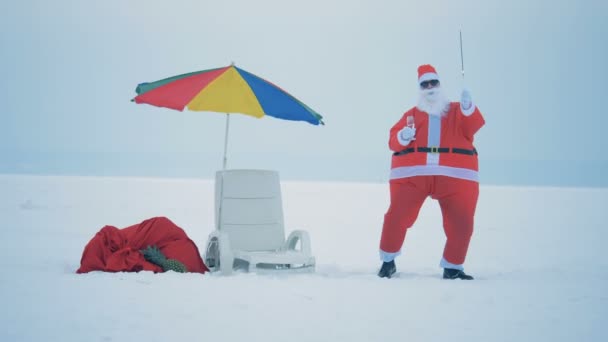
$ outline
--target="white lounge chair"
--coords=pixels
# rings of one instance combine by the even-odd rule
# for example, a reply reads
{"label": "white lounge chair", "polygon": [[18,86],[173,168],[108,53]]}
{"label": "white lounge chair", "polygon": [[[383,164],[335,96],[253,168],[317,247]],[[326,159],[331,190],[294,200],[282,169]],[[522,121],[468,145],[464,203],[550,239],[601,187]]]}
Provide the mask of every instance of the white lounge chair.
{"label": "white lounge chair", "polygon": [[204,260],[211,271],[219,271],[223,274],[230,274],[236,268],[244,268],[249,271],[259,272],[280,270],[285,271],[310,272],[314,271],[315,259],[312,255],[309,234],[302,230],[294,230],[285,240],[285,235],[280,182],[278,172],[269,170],[225,170],[216,172],[215,187],[215,230],[209,235]]}

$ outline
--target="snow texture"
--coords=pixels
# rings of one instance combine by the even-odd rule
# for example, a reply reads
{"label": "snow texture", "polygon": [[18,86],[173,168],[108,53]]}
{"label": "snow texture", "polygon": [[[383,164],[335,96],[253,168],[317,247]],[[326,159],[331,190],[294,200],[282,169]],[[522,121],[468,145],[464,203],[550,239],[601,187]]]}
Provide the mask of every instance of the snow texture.
{"label": "snow texture", "polygon": [[305,229],[310,233],[317,266],[315,274],[261,275],[241,272],[231,276],[167,273],[103,273],[75,274],[84,246],[104,224],[125,227],[154,216],[166,216],[183,228],[203,252],[208,233],[213,230],[213,184],[211,180],[0,175],[0,241],[4,242],[0,252],[0,341],[431,341],[606,341],[608,334],[603,326],[608,316],[608,261],[604,247],[608,237],[608,189],[576,188],[495,187],[482,185],[476,219],[476,228],[465,267],[476,281],[449,281],[440,279],[441,270],[438,266],[444,242],[439,205],[428,199],[408,237],[402,255],[396,259],[398,272],[393,279],[380,279],[375,275],[379,268],[378,246],[383,216],[388,206],[388,185],[370,183],[282,182],[286,230]]}

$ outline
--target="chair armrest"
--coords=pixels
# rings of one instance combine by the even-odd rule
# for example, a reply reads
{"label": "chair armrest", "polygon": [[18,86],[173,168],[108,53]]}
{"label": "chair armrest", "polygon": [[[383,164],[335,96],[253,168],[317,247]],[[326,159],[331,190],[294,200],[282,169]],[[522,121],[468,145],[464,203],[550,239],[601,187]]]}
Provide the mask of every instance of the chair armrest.
{"label": "chair armrest", "polygon": [[[211,244],[217,244],[217,251],[219,254],[219,263],[219,269],[223,275],[227,275],[231,274],[233,270],[234,256],[231,247],[229,238],[227,234],[219,231],[215,230],[209,234],[207,246],[206,250],[206,254],[209,252]],[[207,260],[207,255],[205,255],[205,260]]]}
{"label": "chair armrest", "polygon": [[291,232],[281,249],[283,251],[290,250],[294,250],[299,240],[300,242],[300,248],[301,252],[310,255],[312,254],[311,249],[311,244],[309,235],[307,231],[301,230],[296,230]]}

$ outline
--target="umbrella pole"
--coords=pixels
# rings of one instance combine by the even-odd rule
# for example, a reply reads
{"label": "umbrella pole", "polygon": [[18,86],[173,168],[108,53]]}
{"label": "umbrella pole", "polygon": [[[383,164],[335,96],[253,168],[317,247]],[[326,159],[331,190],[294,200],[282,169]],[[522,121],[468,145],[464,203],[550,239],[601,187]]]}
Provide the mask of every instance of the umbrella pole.
{"label": "umbrella pole", "polygon": [[[222,171],[221,175],[220,186],[220,193],[219,212],[216,221],[217,225],[216,229],[221,229],[222,225],[222,218],[223,196],[224,174]],[[227,163],[227,148],[228,144],[229,122],[229,117],[230,119],[229,113],[226,113],[226,122],[225,135],[224,148],[223,167],[223,171],[227,170],[226,169]],[[216,181],[217,183],[217,178]]]}
{"label": "umbrella pole", "polygon": [[229,124],[229,117],[230,119],[229,113],[226,113],[226,121],[225,136],[224,147],[223,166],[223,170],[225,170],[227,165],[227,150],[228,144]]}

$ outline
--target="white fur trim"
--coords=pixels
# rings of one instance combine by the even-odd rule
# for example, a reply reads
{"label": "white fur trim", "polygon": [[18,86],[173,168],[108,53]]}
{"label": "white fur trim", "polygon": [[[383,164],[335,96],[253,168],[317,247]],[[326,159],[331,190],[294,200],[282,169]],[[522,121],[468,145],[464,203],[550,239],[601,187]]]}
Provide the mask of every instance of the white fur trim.
{"label": "white fur trim", "polygon": [[[427,138],[428,146],[441,146],[441,117],[433,115],[429,115],[428,122],[428,133]],[[427,165],[438,165],[439,163],[440,153],[427,153],[427,157],[426,162]]]}
{"label": "white fur trim", "polygon": [[419,176],[445,176],[479,182],[479,178],[478,171],[464,168],[451,167],[440,165],[418,165],[414,166],[410,166],[398,167],[391,169],[389,179],[398,179]]}
{"label": "white fur trim", "polygon": [[457,269],[463,271],[464,271],[464,269],[463,264],[458,265],[450,263],[446,259],[442,257],[439,266],[443,268]]}
{"label": "white fur trim", "polygon": [[401,250],[397,252],[393,253],[386,252],[382,250],[379,251],[380,257],[380,259],[384,262],[389,262],[393,260],[398,256],[401,254]]}
{"label": "white fur trim", "polygon": [[468,116],[472,115],[476,108],[476,106],[472,101],[471,104],[470,108],[466,110],[462,108],[462,104],[460,107],[461,111],[464,116]]}
{"label": "white fur trim", "polygon": [[426,73],[419,77],[418,84],[419,82],[419,84],[424,81],[433,80],[439,80],[439,78],[438,74],[434,73]]}

